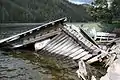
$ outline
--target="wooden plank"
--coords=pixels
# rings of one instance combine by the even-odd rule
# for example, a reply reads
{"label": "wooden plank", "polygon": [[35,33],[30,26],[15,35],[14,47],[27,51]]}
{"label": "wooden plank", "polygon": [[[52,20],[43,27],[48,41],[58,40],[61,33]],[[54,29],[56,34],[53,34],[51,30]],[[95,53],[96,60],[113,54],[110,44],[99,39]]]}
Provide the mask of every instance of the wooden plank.
{"label": "wooden plank", "polygon": [[[65,56],[69,56],[69,55],[74,53],[74,52],[80,48],[79,46],[75,45],[76,46],[71,47],[73,46],[70,47],[69,52],[65,54]],[[71,50],[71,48],[72,48],[72,49]]]}
{"label": "wooden plank", "polygon": [[75,48],[69,51],[69,55],[68,53],[67,56],[71,56],[71,54],[73,54],[80,49],[82,48],[78,46],[78,47]]}
{"label": "wooden plank", "polygon": [[[15,48],[21,47],[28,44],[38,42],[36,41],[40,41],[50,37],[55,35],[61,32],[57,31],[54,31],[53,33],[49,33],[40,37],[39,39],[31,39],[33,40],[26,42],[28,43],[17,44],[12,47]],[[17,45],[21,45],[22,46],[17,46]]]}
{"label": "wooden plank", "polygon": [[75,57],[73,57],[74,60],[79,59],[85,55],[89,53],[90,52],[83,51],[85,52],[83,52]]}
{"label": "wooden plank", "polygon": [[78,55],[78,54],[82,54],[80,53],[84,51],[84,49],[80,49],[74,53],[70,55],[70,57],[73,56],[74,57]]}
{"label": "wooden plank", "polygon": [[63,53],[64,55],[70,51],[72,49],[74,49],[69,47],[74,46],[74,43],[70,42],[69,44],[64,47],[64,52],[63,50],[60,54],[62,55]]}
{"label": "wooden plank", "polygon": [[71,45],[71,46],[68,47],[65,51],[60,53],[60,54],[64,54],[64,56],[68,56],[70,54],[70,50],[72,50],[78,46],[79,45],[75,45],[73,42]]}
{"label": "wooden plank", "polygon": [[90,42],[86,44],[88,45],[87,46],[90,48],[92,45]]}
{"label": "wooden plank", "polygon": [[[66,41],[66,42],[62,44],[56,48],[55,47],[54,52],[57,54],[59,54],[66,49],[63,48],[67,45],[68,45],[69,41]],[[69,40],[68,38],[67,40]]]}
{"label": "wooden plank", "polygon": [[[67,36],[63,36],[65,37],[62,37],[58,39],[54,40],[55,41],[51,43],[51,42],[44,48],[49,49],[51,49],[61,42],[61,41],[65,40]],[[52,40],[51,39],[51,41],[52,41]]]}
{"label": "wooden plank", "polygon": [[65,34],[61,33],[59,34],[53,38],[52,38],[50,42],[47,46],[50,47],[48,46],[56,42],[57,41],[61,40],[62,38],[66,36]]}
{"label": "wooden plank", "polygon": [[34,32],[33,31],[41,28],[42,27],[48,26],[49,25],[53,23],[56,23],[54,24],[58,23],[62,24],[60,23],[65,21],[63,20],[66,20],[66,18],[62,18],[57,20],[56,20],[42,25],[37,27],[24,32],[18,34],[4,39],[0,40],[0,43],[2,43],[9,40],[13,39],[17,37],[21,37],[19,36],[32,32],[30,31]]}
{"label": "wooden plank", "polygon": [[56,48],[58,48],[69,39],[65,39],[63,40],[52,48],[49,49],[53,52],[57,51],[56,50]]}
{"label": "wooden plank", "polygon": [[[72,34],[67,30],[68,29],[62,28],[63,31],[68,35],[73,38],[74,41],[78,44],[86,48],[88,51],[93,51],[88,47],[81,40],[83,37],[81,37],[79,39],[75,36]],[[82,36],[81,34],[78,35]],[[80,39],[80,40],[79,40]]]}
{"label": "wooden plank", "polygon": [[92,57],[92,54],[88,54],[84,56],[80,59],[82,60],[86,60]]}
{"label": "wooden plank", "polygon": [[104,36],[109,37],[110,36],[115,37],[117,35],[115,34],[108,33],[102,32],[97,32],[97,34],[95,35],[100,36]]}
{"label": "wooden plank", "polygon": [[85,49],[80,49],[78,53],[78,54],[75,55],[74,57],[75,57],[83,53],[84,51],[85,53]]}
{"label": "wooden plank", "polygon": [[60,53],[66,51],[66,47],[65,49],[64,47],[71,44],[69,44],[70,42],[69,38],[68,41],[61,45],[56,52],[57,53],[62,54]]}
{"label": "wooden plank", "polygon": [[92,58],[87,61],[87,63],[91,64],[92,63],[97,61],[103,58],[108,55],[108,52],[107,52],[103,50],[101,50],[101,54],[99,54]]}

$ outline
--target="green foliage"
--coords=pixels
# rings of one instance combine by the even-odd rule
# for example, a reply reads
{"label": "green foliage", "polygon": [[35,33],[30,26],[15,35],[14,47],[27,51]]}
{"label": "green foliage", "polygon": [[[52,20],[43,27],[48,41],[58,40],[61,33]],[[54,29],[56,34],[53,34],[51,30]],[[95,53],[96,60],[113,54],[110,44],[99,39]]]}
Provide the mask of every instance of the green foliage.
{"label": "green foliage", "polygon": [[92,3],[92,7],[91,5],[88,10],[89,14],[93,17],[95,21],[98,21],[110,23],[112,22],[112,15],[111,10],[108,9],[108,5],[106,0],[94,0],[96,1]]}
{"label": "green foliage", "polygon": [[111,10],[113,15],[114,19],[120,19],[120,0],[114,0],[112,4]]}
{"label": "green foliage", "polygon": [[79,5],[77,5],[70,3],[66,0],[0,0],[0,23],[15,22],[40,22],[52,20],[57,19],[63,17],[68,17],[69,21],[71,22],[71,21],[73,22],[80,21],[78,22],[83,21],[81,22],[85,21],[93,20],[92,19],[88,14],[86,11],[86,10],[83,6]]}

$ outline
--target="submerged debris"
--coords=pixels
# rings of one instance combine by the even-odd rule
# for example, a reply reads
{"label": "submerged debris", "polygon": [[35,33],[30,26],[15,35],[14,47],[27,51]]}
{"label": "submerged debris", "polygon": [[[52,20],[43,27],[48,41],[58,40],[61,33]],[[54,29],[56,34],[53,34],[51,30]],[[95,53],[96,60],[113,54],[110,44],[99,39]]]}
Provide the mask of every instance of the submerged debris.
{"label": "submerged debris", "polygon": [[86,66],[83,60],[80,60],[78,64],[79,65],[79,69],[75,72],[77,73],[79,78],[82,77],[83,79],[84,80],[88,80],[84,77],[87,76],[88,72],[87,74]]}

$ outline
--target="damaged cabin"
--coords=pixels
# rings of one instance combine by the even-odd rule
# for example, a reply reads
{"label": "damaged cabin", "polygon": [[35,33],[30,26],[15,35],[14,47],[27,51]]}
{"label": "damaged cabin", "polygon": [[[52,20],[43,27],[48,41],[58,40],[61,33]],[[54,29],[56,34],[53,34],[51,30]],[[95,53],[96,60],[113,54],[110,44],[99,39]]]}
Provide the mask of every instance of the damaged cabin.
{"label": "damaged cabin", "polygon": [[[67,18],[63,18],[50,22],[46,23],[35,28],[29,30],[25,32],[20,33],[10,37],[0,40],[0,49],[24,49],[36,51],[37,53],[50,55],[59,58],[57,59],[72,60],[76,64],[80,63],[81,60],[89,64],[93,63],[97,61],[100,61],[109,54],[109,55],[113,53],[111,49],[111,51],[103,50],[95,41],[95,40],[88,35],[82,28],[83,27],[77,27],[73,25],[69,25],[65,24]],[[100,39],[101,35],[97,33],[98,36],[95,37]],[[103,35],[105,38],[107,37]],[[81,67],[78,65],[77,65],[77,66]],[[82,75],[81,73],[80,77]],[[114,34],[113,36],[115,36]],[[108,41],[108,38],[107,39]],[[79,71],[78,72],[79,74]]]}
{"label": "damaged cabin", "polygon": [[70,59],[77,60],[82,59],[88,61],[90,63],[95,62],[90,59],[94,56],[97,56],[99,54],[104,54],[107,52],[102,51],[92,38],[89,37],[82,28],[74,26],[70,26],[64,23],[66,19],[67,18],[62,18],[55,21],[50,22],[37,27],[22,33],[9,37],[0,41],[1,47],[2,48],[19,49],[24,49],[37,50],[39,52],[41,50],[43,50],[49,52],[48,54],[55,55],[57,56],[61,55],[65,57],[72,58]]}

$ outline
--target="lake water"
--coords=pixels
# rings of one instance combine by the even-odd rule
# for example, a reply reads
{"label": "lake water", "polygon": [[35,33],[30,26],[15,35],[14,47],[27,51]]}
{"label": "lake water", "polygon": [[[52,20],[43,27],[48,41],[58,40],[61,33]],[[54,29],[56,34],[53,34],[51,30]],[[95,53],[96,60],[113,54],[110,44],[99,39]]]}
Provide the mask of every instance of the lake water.
{"label": "lake water", "polygon": [[[0,51],[0,80],[79,80],[76,75],[77,74],[73,72],[69,69],[63,68],[61,65],[61,64],[56,63],[55,59],[51,58],[47,58],[44,56],[37,56],[33,54],[35,52],[25,51],[19,52],[21,51],[13,52],[6,52]],[[2,26],[2,28],[0,25],[0,39],[6,38],[12,35],[14,35],[21,32],[25,31],[34,27],[36,26],[19,26],[15,27],[17,26],[6,27]]]}

